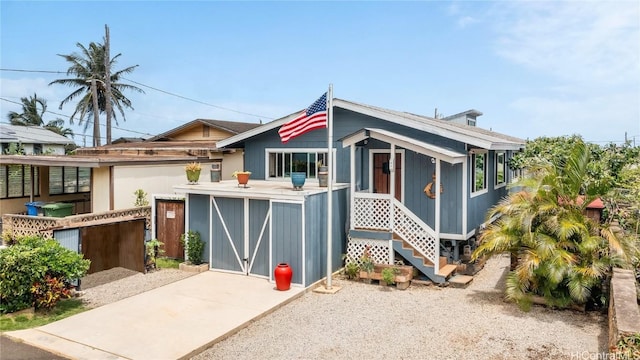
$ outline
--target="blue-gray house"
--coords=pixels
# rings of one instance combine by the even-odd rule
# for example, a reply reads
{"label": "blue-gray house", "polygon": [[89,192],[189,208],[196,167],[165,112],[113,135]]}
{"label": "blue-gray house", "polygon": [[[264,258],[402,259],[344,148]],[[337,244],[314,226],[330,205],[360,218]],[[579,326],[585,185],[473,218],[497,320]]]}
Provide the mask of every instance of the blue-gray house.
{"label": "blue-gray house", "polygon": [[[346,253],[348,261],[359,261],[366,247],[376,263],[392,263],[399,255],[435,282],[445,282],[451,271],[447,265],[459,259],[465,244],[473,248],[476,231],[484,223],[486,211],[508,193],[506,186],[513,176],[506,165],[512,155],[524,147],[524,140],[475,127],[476,117],[483,114],[473,109],[441,120],[376,107],[334,98],[333,103],[334,144],[332,152],[333,176],[332,263],[335,271],[342,266],[341,256]],[[207,243],[207,258],[212,269],[272,278],[273,268],[280,262],[289,262],[294,270],[293,284],[307,286],[326,276],[326,188],[318,186],[318,163],[327,164],[327,134],[325,129],[309,132],[282,145],[277,130],[298,112],[216,143],[218,148],[244,150],[244,170],[253,172],[247,189],[232,182],[207,183],[175,186],[176,191],[187,194],[186,227],[200,231]],[[304,164],[308,178],[303,191],[295,191],[289,181],[294,164]]]}

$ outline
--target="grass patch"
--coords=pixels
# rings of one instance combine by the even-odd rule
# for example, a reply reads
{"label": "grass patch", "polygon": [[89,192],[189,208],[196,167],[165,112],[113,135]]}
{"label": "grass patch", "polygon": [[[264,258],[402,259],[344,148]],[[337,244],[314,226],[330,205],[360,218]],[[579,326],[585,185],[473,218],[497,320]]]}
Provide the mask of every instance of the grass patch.
{"label": "grass patch", "polygon": [[87,309],[83,304],[82,300],[78,299],[66,299],[59,302],[56,307],[47,312],[36,311],[33,315],[21,315],[13,316],[10,314],[3,314],[0,320],[0,331],[10,331],[26,329],[45,325],[65,318],[85,311]]}
{"label": "grass patch", "polygon": [[158,268],[171,268],[178,269],[181,262],[182,261],[170,258],[162,257],[160,257],[156,259],[156,264]]}

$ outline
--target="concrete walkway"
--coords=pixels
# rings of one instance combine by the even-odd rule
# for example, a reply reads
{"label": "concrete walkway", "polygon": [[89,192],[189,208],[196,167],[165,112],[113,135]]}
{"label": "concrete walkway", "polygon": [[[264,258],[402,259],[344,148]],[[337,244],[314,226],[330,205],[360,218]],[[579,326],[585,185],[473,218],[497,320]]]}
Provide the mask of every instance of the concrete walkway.
{"label": "concrete walkway", "polygon": [[79,314],[41,327],[4,333],[9,337],[72,359],[173,359],[188,358],[266,314],[303,294],[305,288],[293,287],[287,291],[278,291],[273,284],[264,279],[245,276],[208,271],[144,293]]}

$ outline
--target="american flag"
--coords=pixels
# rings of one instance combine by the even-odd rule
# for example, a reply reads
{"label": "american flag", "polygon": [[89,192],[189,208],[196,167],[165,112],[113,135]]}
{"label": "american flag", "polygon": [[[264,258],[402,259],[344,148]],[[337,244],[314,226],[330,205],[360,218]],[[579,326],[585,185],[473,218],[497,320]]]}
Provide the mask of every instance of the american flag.
{"label": "american flag", "polygon": [[279,133],[282,143],[286,143],[293,138],[316,129],[325,128],[327,125],[327,94],[326,92],[309,107],[303,111],[295,118],[286,123],[280,128]]}

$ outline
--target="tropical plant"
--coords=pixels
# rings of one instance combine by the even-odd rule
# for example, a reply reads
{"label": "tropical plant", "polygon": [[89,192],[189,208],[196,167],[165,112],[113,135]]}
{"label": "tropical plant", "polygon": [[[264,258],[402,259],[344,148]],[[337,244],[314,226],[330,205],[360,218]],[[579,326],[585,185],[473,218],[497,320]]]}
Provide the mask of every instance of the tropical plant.
{"label": "tropical plant", "polygon": [[606,193],[610,185],[609,181],[584,181],[588,178],[587,170],[591,160],[589,149],[583,142],[577,141],[566,158],[549,161],[540,160],[531,164],[529,175],[512,185],[522,189],[502,200],[488,212],[487,218],[500,217],[497,221],[487,227],[480,237],[480,245],[472,255],[472,261],[486,255],[509,252],[516,261],[507,277],[506,295],[508,299],[515,301],[525,310],[532,304],[532,295],[543,296],[548,304],[565,308],[572,303],[584,304],[596,295],[611,264],[628,268],[638,253],[637,246],[607,224],[599,224],[586,216],[585,209],[594,199]]}
{"label": "tropical plant", "polygon": [[162,248],[164,244],[157,239],[152,239],[145,242],[146,258],[146,270],[148,271],[153,269],[157,269],[157,259],[160,255],[164,254],[164,249]]}
{"label": "tropical plant", "polygon": [[134,195],[136,198],[134,204],[135,207],[141,207],[148,206],[149,202],[147,198],[147,193],[142,189],[138,189],[134,191]]}
{"label": "tropical plant", "polygon": [[[59,287],[57,284],[80,278],[85,275],[90,265],[89,260],[82,259],[82,255],[62,247],[56,240],[39,237],[25,237],[16,239],[14,244],[0,251],[0,272],[1,276],[0,287],[0,313],[14,312],[32,306],[35,300],[34,294],[48,294],[53,296]],[[47,279],[55,279],[48,287],[37,286],[38,289],[31,291],[34,285],[46,283]],[[45,300],[46,305],[51,304]]]}
{"label": "tropical plant", "polygon": [[35,92],[34,95],[29,97],[22,97],[21,99],[22,112],[10,111],[7,115],[8,119],[12,125],[23,126],[41,126],[49,130],[66,137],[72,138],[74,134],[72,130],[64,127],[65,123],[63,119],[57,119],[50,121],[45,124],[43,117],[47,110],[47,103],[45,99],[38,97]]}
{"label": "tropical plant", "polygon": [[[64,105],[77,99],[78,101],[70,119],[71,125],[77,116],[79,124],[85,123],[84,130],[87,130],[95,111],[103,114],[106,110],[106,89],[104,80],[106,79],[105,54],[105,46],[99,43],[91,42],[87,48],[79,42],[75,45],[80,49],[80,53],[74,53],[66,55],[57,54],[70,63],[67,74],[74,77],[54,80],[48,85],[57,84],[74,87],[74,91],[61,101],[59,108],[62,109]],[[109,60],[111,70],[110,72],[111,102],[112,108],[117,109],[122,116],[122,120],[126,120],[124,108],[133,109],[131,101],[122,93],[127,90],[143,93],[145,92],[138,87],[121,82],[123,75],[133,72],[137,65],[114,71],[113,68],[121,54],[117,54]],[[94,109],[94,101],[91,86],[92,81],[96,81],[98,109]],[[112,115],[117,125],[118,123],[116,113]],[[107,144],[112,141],[108,137]],[[94,127],[100,124],[93,124]]]}
{"label": "tropical plant", "polygon": [[201,169],[201,164],[197,162],[190,162],[185,166],[185,170],[188,171],[200,171]]}
{"label": "tropical plant", "polygon": [[182,234],[180,239],[182,244],[185,248],[187,255],[187,261],[194,265],[199,265],[203,263],[203,257],[205,242],[201,240],[200,232],[189,230],[186,234]]}

